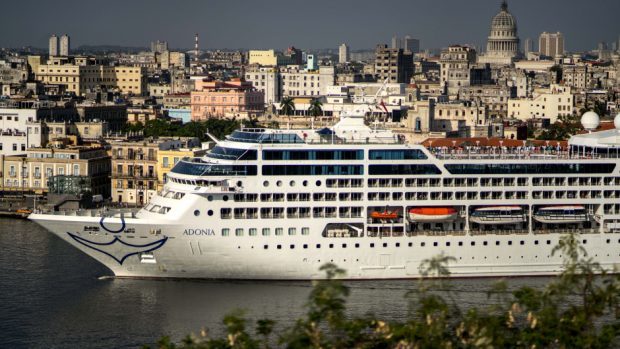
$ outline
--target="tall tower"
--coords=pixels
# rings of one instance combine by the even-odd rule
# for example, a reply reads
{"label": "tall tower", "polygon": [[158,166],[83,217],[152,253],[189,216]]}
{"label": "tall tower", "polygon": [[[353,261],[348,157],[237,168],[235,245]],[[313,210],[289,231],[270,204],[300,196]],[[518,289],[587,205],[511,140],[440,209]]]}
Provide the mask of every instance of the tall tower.
{"label": "tall tower", "polygon": [[340,64],[344,64],[348,62],[350,59],[350,52],[349,47],[345,44],[344,43],[340,45],[339,50],[339,62]]}
{"label": "tall tower", "polygon": [[58,38],[55,34],[51,36],[49,40],[49,56],[58,56],[59,50],[59,42]]}
{"label": "tall tower", "polygon": [[550,33],[544,32],[539,36],[539,50],[542,56],[547,56],[553,58],[557,55],[564,55],[564,38],[561,32],[554,33]]}
{"label": "tall tower", "polygon": [[70,52],[70,37],[66,34],[65,34],[61,36],[60,41],[60,56],[69,56]]}
{"label": "tall tower", "polygon": [[526,38],[524,41],[524,51],[523,51],[526,56],[531,52],[533,51],[533,43],[531,38]]}

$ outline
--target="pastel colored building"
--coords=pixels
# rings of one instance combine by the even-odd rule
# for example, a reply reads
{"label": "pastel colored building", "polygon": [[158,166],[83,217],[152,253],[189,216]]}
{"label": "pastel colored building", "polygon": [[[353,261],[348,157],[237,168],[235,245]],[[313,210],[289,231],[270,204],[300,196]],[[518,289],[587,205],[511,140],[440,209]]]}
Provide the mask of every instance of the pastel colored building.
{"label": "pastel colored building", "polygon": [[260,114],[264,111],[264,92],[256,90],[251,83],[237,79],[229,81],[223,81],[207,79],[196,80],[196,90],[191,93],[191,117],[193,121],[205,120],[211,117],[240,116],[244,116]]}

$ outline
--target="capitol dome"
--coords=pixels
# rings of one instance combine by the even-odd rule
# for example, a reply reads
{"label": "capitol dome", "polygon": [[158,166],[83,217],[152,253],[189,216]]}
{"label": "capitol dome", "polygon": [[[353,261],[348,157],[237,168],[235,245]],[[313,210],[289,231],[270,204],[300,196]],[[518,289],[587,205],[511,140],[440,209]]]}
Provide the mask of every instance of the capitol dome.
{"label": "capitol dome", "polygon": [[492,26],[492,30],[495,29],[501,30],[512,29],[516,32],[516,21],[513,15],[508,12],[508,6],[506,2],[502,2],[501,11],[493,18],[491,28]]}
{"label": "capitol dome", "polygon": [[517,31],[517,23],[515,18],[508,10],[508,4],[503,0],[499,13],[493,17],[488,38],[486,53],[479,58],[479,63],[486,63],[502,65],[509,65],[519,56],[519,39]]}

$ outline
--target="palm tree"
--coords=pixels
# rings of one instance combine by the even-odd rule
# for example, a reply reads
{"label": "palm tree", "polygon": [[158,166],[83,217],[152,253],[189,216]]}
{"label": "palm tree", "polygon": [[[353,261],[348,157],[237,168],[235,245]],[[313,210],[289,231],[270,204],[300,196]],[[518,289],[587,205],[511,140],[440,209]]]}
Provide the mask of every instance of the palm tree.
{"label": "palm tree", "polygon": [[280,103],[281,113],[285,115],[289,115],[289,116],[294,113],[296,109],[295,108],[294,99],[291,97],[283,97]]}
{"label": "palm tree", "polygon": [[322,107],[322,102],[317,98],[316,98],[311,101],[310,106],[308,109],[309,114],[314,117],[322,116],[323,112]]}

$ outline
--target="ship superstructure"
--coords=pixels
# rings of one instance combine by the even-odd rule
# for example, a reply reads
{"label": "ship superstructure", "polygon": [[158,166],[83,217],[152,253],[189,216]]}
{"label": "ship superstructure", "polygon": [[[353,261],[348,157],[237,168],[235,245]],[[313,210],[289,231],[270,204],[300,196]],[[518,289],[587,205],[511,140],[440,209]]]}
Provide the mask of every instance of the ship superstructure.
{"label": "ship superstructure", "polygon": [[578,234],[583,246],[604,268],[611,269],[620,261],[620,117],[616,119],[616,129],[573,136],[567,148],[530,149],[526,146],[482,151],[473,146],[467,149],[430,149],[418,144],[406,144],[400,135],[364,124],[364,116],[343,114],[340,122],[329,128],[303,130],[239,129],[220,142],[202,158],[181,159],[169,174],[164,189],[136,214],[115,213],[110,211],[32,214],[30,218],[109,268],[119,277],[222,278],[247,279],[311,279],[323,277],[318,268],[329,261],[347,270],[347,279],[411,278],[420,276],[419,267],[422,261],[442,253],[455,259],[448,265],[452,275],[462,277],[512,275],[545,275],[560,273],[563,257],[551,253],[563,234]]}

